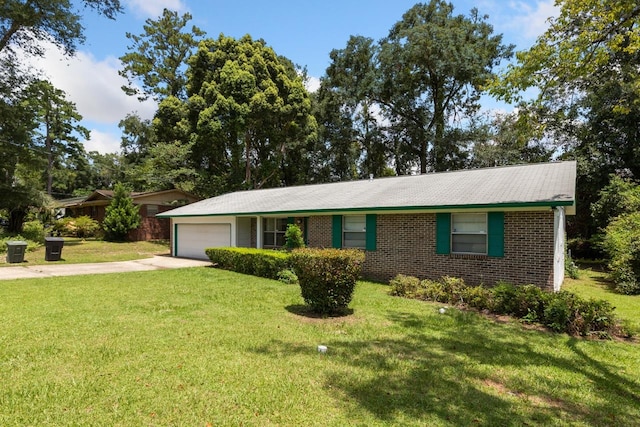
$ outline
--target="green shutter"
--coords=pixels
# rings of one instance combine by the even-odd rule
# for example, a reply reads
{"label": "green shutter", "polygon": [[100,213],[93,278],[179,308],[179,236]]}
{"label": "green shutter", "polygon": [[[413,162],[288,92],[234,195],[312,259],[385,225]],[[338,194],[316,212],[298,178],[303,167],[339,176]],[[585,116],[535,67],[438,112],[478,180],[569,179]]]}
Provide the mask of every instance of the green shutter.
{"label": "green shutter", "polygon": [[366,244],[365,249],[368,251],[375,251],[377,248],[376,244],[377,232],[377,214],[366,214]]}
{"label": "green shutter", "polygon": [[290,224],[295,224],[295,217],[289,217],[287,218],[287,222],[288,226]]}
{"label": "green shutter", "polygon": [[497,257],[504,257],[504,212],[489,212],[487,221],[488,223],[488,256]]}
{"label": "green shutter", "polygon": [[342,248],[342,215],[333,215],[332,220],[332,248]]}
{"label": "green shutter", "polygon": [[450,254],[451,223],[451,214],[447,213],[436,213],[436,254]]}
{"label": "green shutter", "polygon": [[174,242],[174,251],[173,256],[177,257],[178,255],[178,224],[174,224],[174,236],[173,234]]}

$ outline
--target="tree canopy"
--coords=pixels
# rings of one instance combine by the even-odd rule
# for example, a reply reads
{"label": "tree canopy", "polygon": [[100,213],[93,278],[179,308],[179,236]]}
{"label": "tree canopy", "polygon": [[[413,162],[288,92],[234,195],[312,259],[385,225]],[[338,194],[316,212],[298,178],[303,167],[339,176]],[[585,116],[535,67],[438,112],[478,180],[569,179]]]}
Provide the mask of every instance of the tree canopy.
{"label": "tree canopy", "polygon": [[[189,31],[184,31],[187,24],[192,18],[192,14],[186,13],[181,16],[176,12],[165,8],[160,18],[156,20],[147,19],[143,28],[145,33],[138,35],[126,32],[126,37],[133,42],[128,48],[128,52],[120,58],[124,68],[118,73],[129,80],[129,84],[121,88],[129,95],[135,95],[142,101],[152,96],[157,102],[171,95],[184,100],[186,93],[186,77],[184,73],[186,66],[186,61],[191,55],[197,46],[200,39],[205,33],[196,26],[192,26]],[[141,82],[142,90],[132,83]]]}
{"label": "tree canopy", "polygon": [[[338,92],[350,114],[365,153],[367,172],[379,174],[388,161],[388,156],[395,165],[396,173],[405,173],[415,164],[422,173],[465,167],[466,162],[466,150],[472,138],[469,125],[478,111],[480,95],[493,76],[493,69],[501,60],[511,57],[512,46],[502,45],[502,35],[493,35],[493,28],[486,22],[487,18],[473,8],[468,16],[454,14],[452,5],[443,1],[433,0],[427,4],[417,3],[391,29],[388,36],[376,43],[365,37],[351,37],[345,49],[331,51],[332,61],[323,84],[332,91]],[[384,130],[379,127],[384,122],[386,126]],[[327,91],[320,94],[332,96]]]}

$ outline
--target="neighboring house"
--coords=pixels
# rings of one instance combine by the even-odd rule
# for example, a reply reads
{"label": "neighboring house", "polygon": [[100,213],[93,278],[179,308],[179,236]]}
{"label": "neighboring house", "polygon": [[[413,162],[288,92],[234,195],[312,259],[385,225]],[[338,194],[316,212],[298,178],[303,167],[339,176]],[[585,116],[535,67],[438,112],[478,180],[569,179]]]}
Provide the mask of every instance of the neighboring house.
{"label": "neighboring house", "polygon": [[434,279],[446,275],[460,277],[470,284],[491,284],[503,280],[518,284],[534,284],[549,290],[559,290],[564,277],[565,215],[575,215],[576,162],[555,162],[375,179],[236,192],[208,199],[157,215],[171,220],[171,249],[173,257],[206,258],[204,248],[225,246],[275,248],[283,246],[287,223],[296,223],[302,228],[307,244],[312,247],[360,248],[367,251],[362,273],[367,277],[386,280],[399,273]]}
{"label": "neighboring house", "polygon": [[[131,193],[133,203],[140,206],[141,224],[137,229],[130,232],[129,239],[138,241],[166,239],[170,239],[170,220],[156,217],[157,214],[200,200],[196,197],[181,190],[169,190],[153,192],[137,192]],[[86,215],[101,223],[105,216],[105,210],[110,203],[114,193],[112,190],[97,190],[85,197],[77,197],[58,201],[65,211],[65,216],[76,217]]]}

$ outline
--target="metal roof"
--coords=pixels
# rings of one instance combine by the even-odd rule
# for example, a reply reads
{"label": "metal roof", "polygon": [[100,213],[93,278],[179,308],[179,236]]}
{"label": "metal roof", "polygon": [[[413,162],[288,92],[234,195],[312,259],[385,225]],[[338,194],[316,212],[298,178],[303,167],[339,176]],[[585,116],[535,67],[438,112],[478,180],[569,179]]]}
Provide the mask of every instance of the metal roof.
{"label": "metal roof", "polygon": [[262,215],[360,211],[430,211],[446,209],[459,209],[508,208],[527,209],[543,207],[568,206],[568,214],[574,214],[576,173],[576,161],[567,161],[444,172],[363,180],[233,192],[208,199],[162,213],[158,217],[214,216],[229,215]]}

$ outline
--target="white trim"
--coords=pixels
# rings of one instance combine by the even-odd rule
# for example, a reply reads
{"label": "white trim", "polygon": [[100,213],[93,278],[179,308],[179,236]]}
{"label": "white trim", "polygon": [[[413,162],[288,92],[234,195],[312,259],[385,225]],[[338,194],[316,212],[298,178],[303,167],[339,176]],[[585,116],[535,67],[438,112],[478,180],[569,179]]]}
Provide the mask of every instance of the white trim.
{"label": "white trim", "polygon": [[564,280],[565,272],[565,211],[563,207],[557,207],[554,211],[554,271],[553,288],[555,292],[559,291]]}
{"label": "white trim", "polygon": [[256,219],[256,248],[261,249],[263,248],[263,239],[262,235],[263,231],[262,222],[262,216],[257,216]]}

